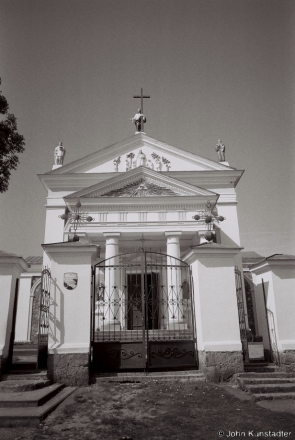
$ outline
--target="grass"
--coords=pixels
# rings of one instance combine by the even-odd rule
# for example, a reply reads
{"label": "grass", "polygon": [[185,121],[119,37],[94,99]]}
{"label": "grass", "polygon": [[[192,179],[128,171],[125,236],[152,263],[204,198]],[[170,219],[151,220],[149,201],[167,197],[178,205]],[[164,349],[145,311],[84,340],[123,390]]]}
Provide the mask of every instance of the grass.
{"label": "grass", "polygon": [[4,437],[0,430],[0,437],[4,440],[26,439],[33,440],[59,440],[66,439],[89,440],[196,440],[205,440],[218,439],[217,431],[221,430],[228,436],[228,431],[246,433],[245,438],[250,438],[247,431],[292,431],[292,426],[294,432],[288,438],[295,439],[295,419],[293,415],[270,411],[259,406],[251,400],[241,400],[228,393],[225,387],[214,384],[190,382],[168,382],[154,381],[148,384],[142,383],[105,383],[78,389],[52,414],[37,429],[21,428],[19,437]]}

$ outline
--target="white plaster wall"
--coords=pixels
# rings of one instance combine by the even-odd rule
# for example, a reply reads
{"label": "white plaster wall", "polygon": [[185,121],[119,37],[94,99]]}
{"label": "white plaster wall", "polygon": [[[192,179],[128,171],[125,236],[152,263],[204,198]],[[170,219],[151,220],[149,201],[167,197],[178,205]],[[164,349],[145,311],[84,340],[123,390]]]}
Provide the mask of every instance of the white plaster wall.
{"label": "white plaster wall", "polygon": [[47,207],[46,211],[45,232],[44,243],[54,243],[63,242],[63,238],[64,222],[59,216],[65,213],[65,207]]}
{"label": "white plaster wall", "polygon": [[227,245],[235,245],[240,246],[240,237],[238,220],[237,209],[237,204],[231,204],[227,205],[225,204],[219,204],[218,207],[218,214],[224,216],[225,220],[219,223],[220,230],[221,234],[221,243]]}
{"label": "white plaster wall", "polygon": [[0,266],[0,305],[1,303],[0,312],[0,353],[5,359],[8,355],[10,338],[11,336],[13,311],[15,295],[16,285],[16,280],[19,275],[19,271],[16,270],[13,266],[7,265],[8,266],[2,265],[4,266]]}
{"label": "white plaster wall", "polygon": [[294,266],[283,268],[284,267],[275,268],[273,275],[273,284],[276,313],[278,338],[280,343],[280,347],[282,350],[295,349],[295,279]]}
{"label": "white plaster wall", "polygon": [[[64,221],[58,216],[65,213],[65,207],[47,207],[46,210],[45,233],[44,242],[45,244],[50,243],[58,243],[64,241]],[[45,252],[43,252],[43,267],[50,268],[50,260]]]}
{"label": "white plaster wall", "polygon": [[[9,309],[11,293],[13,290],[13,285],[12,287],[13,278],[11,273],[9,273],[9,269],[5,270],[5,268],[1,268],[0,277],[0,291],[1,307],[0,318],[1,316],[0,323],[0,355],[7,356],[8,352],[8,347],[6,343],[7,341],[7,321],[10,316]],[[14,283],[14,288],[15,286],[15,281]]]}
{"label": "white plaster wall", "polygon": [[29,321],[31,314],[30,307],[32,307],[31,296],[30,289],[31,291],[31,282],[32,276],[28,276],[24,274],[22,274],[19,280],[18,293],[17,312],[16,316],[15,337],[15,341],[30,341],[29,329],[30,325]]}
{"label": "white plaster wall", "polygon": [[192,264],[192,268],[194,283],[197,336],[199,350],[214,351],[226,351],[241,350],[238,314],[237,305],[233,259],[225,257],[213,258],[200,257]]}

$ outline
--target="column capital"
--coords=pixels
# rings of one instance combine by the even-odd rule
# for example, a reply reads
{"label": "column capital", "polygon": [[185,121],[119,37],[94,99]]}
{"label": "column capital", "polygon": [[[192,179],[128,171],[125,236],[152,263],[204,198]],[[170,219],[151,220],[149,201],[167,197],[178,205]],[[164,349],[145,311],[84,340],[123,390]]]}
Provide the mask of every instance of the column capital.
{"label": "column capital", "polygon": [[165,230],[165,236],[168,237],[177,237],[182,235],[183,233],[180,231],[170,231],[166,232]]}
{"label": "column capital", "polygon": [[103,232],[103,236],[107,238],[118,237],[122,236],[121,235],[121,233],[119,232]]}

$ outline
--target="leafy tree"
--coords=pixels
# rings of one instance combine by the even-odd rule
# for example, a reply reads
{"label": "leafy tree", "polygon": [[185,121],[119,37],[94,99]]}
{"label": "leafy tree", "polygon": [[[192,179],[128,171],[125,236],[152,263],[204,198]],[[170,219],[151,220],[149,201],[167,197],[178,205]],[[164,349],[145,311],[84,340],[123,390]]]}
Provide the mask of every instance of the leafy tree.
{"label": "leafy tree", "polygon": [[[25,144],[23,136],[18,133],[17,128],[16,119],[14,115],[8,112],[9,106],[7,101],[0,89],[0,115],[4,115],[0,121],[0,193],[7,191],[11,172],[11,170],[16,169],[19,161],[17,153],[23,153]],[[0,79],[0,85],[1,83],[1,77]]]}

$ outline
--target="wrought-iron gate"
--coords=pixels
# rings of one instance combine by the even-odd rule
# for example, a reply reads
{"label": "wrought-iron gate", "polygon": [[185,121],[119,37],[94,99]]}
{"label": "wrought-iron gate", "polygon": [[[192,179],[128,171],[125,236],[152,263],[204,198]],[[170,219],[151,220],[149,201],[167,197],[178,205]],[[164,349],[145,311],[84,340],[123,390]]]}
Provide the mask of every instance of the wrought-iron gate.
{"label": "wrought-iron gate", "polygon": [[245,315],[245,309],[243,293],[242,284],[242,277],[241,272],[236,266],[235,268],[235,272],[236,292],[237,298],[238,314],[240,331],[240,335],[242,346],[243,353],[244,357],[245,357],[248,350],[247,329]]}
{"label": "wrought-iron gate", "polygon": [[45,268],[42,272],[41,285],[40,309],[39,320],[38,343],[38,349],[37,368],[47,368],[48,341],[49,321],[50,292],[51,280],[51,274],[49,269]]}
{"label": "wrought-iron gate", "polygon": [[267,299],[264,280],[262,278],[262,282],[263,296],[266,315],[266,320],[268,332],[270,347],[270,351],[271,361],[278,365],[280,365],[280,357],[278,349],[276,333],[275,326],[275,322],[273,313],[267,306]]}
{"label": "wrought-iron gate", "polygon": [[191,367],[196,367],[196,343],[194,331],[194,311],[192,298],[190,269],[188,265],[180,260],[162,253],[141,250],[141,252],[130,253],[118,255],[103,261],[95,266],[93,276],[93,284],[94,288],[92,310],[92,364],[95,370],[102,371],[131,370]]}

